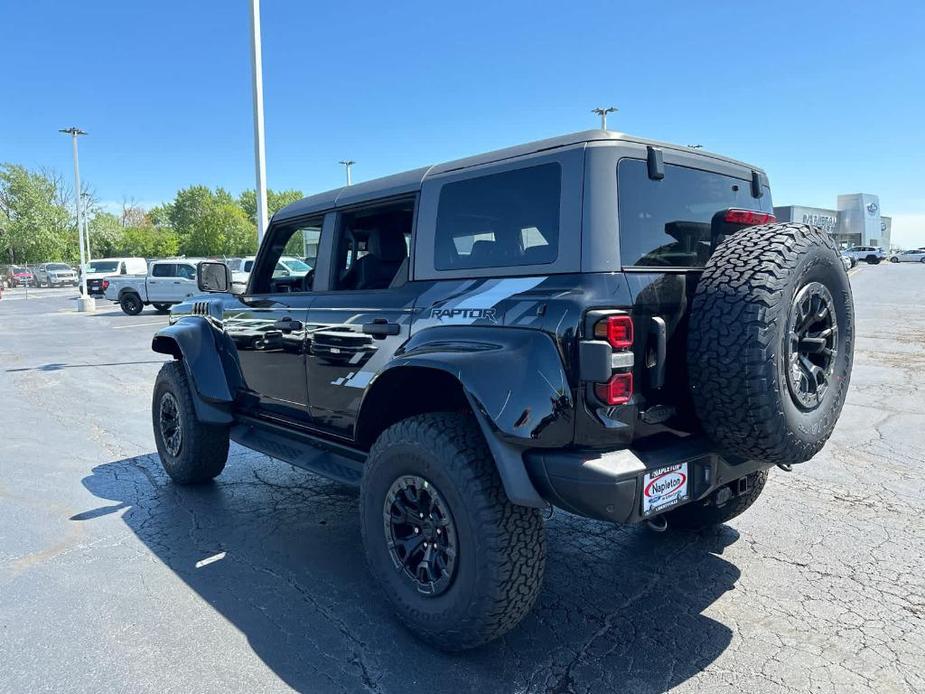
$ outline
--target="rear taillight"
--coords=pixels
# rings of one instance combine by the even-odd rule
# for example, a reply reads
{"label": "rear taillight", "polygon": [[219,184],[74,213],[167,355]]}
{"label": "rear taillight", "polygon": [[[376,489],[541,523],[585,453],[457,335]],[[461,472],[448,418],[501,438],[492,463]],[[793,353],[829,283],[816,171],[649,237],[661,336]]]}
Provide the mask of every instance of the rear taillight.
{"label": "rear taillight", "polygon": [[633,346],[634,334],[633,323],[631,317],[627,315],[616,315],[610,316],[598,322],[594,328],[594,334],[596,338],[603,339],[607,341],[613,349],[620,350],[628,349]]}
{"label": "rear taillight", "polygon": [[595,394],[601,401],[609,405],[622,405],[627,403],[631,400],[633,393],[633,376],[631,372],[625,372],[623,373],[615,373],[608,382],[595,385]]}
{"label": "rear taillight", "polygon": [[[632,368],[632,348],[634,340],[634,324],[631,316],[624,314],[608,315],[596,323],[593,330],[595,339],[605,340],[614,352],[610,358],[611,368],[615,369]],[[608,381],[594,384],[594,393],[602,403],[613,406],[627,404],[633,397],[633,376],[632,371],[619,370],[612,373]]]}
{"label": "rear taillight", "polygon": [[102,289],[105,290],[109,288],[110,283],[108,280],[104,279],[101,284]]}
{"label": "rear taillight", "polygon": [[771,213],[740,209],[730,209],[726,211],[724,221],[727,223],[748,226],[771,223],[776,222],[776,216]]}

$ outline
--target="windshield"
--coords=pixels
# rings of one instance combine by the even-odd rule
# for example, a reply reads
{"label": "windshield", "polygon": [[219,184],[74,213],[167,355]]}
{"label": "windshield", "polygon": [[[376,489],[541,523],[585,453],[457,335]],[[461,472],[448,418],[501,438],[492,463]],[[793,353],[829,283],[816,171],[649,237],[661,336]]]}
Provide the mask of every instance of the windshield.
{"label": "windshield", "polygon": [[311,267],[302,261],[295,258],[283,258],[281,262],[292,272],[304,272],[306,273],[312,269]]}
{"label": "windshield", "polygon": [[119,261],[94,261],[88,264],[88,272],[95,273],[112,273],[118,271]]}
{"label": "windshield", "polygon": [[72,269],[68,265],[61,263],[48,264],[47,269],[49,270],[62,271],[68,271]]}

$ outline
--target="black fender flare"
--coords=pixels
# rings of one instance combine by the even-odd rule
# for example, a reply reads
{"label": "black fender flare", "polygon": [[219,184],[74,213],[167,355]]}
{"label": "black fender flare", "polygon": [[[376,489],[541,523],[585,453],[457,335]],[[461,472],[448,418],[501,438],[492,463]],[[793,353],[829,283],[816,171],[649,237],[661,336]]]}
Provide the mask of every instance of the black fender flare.
{"label": "black fender flare", "polygon": [[173,324],[156,332],[152,340],[152,351],[171,355],[183,363],[192,391],[192,396],[198,419],[203,422],[213,424],[229,424],[233,421],[231,406],[235,398],[215,338],[215,331],[205,317],[187,316]]}
{"label": "black fender flare", "polygon": [[405,367],[423,367],[445,371],[459,382],[495,459],[506,492],[512,503],[542,508],[547,505],[531,482],[523,461],[523,452],[531,448],[558,448],[570,444],[575,433],[574,399],[557,346],[549,335],[533,329],[469,326],[438,326],[415,333],[393,358],[371,381],[360,407],[360,418],[368,396],[385,373]]}

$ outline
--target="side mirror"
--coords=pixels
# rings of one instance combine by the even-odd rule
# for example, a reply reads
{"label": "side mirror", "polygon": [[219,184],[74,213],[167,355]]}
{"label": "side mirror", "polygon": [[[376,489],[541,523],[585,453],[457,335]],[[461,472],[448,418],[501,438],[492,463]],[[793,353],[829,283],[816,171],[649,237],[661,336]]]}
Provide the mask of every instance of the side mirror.
{"label": "side mirror", "polygon": [[211,293],[223,293],[228,292],[231,286],[232,278],[231,272],[229,268],[225,263],[212,261],[201,261],[197,267],[197,286],[200,291]]}

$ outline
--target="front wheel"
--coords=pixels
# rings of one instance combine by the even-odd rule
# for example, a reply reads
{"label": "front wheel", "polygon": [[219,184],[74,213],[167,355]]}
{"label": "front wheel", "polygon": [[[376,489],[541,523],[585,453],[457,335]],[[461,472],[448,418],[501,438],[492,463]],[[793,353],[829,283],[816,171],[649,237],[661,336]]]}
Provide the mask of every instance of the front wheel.
{"label": "front wheel", "polygon": [[360,500],[362,532],[368,566],[402,621],[418,636],[441,649],[456,651],[477,646],[507,633],[529,612],[539,592],[545,567],[545,537],[540,510],[514,505],[507,498],[494,461],[474,420],[461,414],[437,413],[417,416],[399,422],[383,432],[371,449],[362,483]]}
{"label": "front wheel", "polygon": [[891,263],[898,263],[899,261],[899,259],[895,257],[892,257],[889,259]]}
{"label": "front wheel", "polygon": [[152,417],[156,446],[164,469],[174,482],[185,485],[204,483],[219,475],[225,467],[229,446],[229,427],[204,424],[197,419],[186,373],[181,361],[173,361],[164,364],[155,381],[152,408]]}
{"label": "front wheel", "polygon": [[133,293],[127,293],[122,296],[119,302],[122,309],[126,314],[134,316],[140,314],[142,311],[144,306],[139,296]]}

